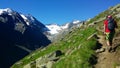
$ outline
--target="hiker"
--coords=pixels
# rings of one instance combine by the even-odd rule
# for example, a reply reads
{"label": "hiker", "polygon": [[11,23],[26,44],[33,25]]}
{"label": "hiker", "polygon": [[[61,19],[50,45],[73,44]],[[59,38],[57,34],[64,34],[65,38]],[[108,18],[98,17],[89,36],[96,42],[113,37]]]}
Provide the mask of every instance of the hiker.
{"label": "hiker", "polygon": [[107,48],[110,53],[113,49],[112,42],[115,32],[115,28],[119,27],[117,26],[117,22],[113,19],[113,17],[109,15],[110,16],[106,16],[106,20],[104,22],[104,34],[106,34],[106,38]]}

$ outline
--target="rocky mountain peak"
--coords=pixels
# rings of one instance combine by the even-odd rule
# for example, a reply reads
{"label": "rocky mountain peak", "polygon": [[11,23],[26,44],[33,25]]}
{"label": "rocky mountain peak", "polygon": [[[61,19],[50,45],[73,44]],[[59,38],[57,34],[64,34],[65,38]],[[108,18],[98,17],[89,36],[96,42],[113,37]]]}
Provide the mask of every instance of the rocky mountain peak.
{"label": "rocky mountain peak", "polygon": [[9,8],[5,8],[7,9],[0,9],[0,15],[4,14],[8,14],[11,15],[14,11],[15,13],[15,11]]}
{"label": "rocky mountain peak", "polygon": [[[1,64],[0,64],[0,68],[7,68],[14,63],[28,54],[32,51],[37,49],[41,47],[44,47],[51,43],[51,42],[43,33],[44,28],[46,28],[45,25],[40,22],[34,17],[29,15],[27,16],[15,11],[9,8],[5,8],[7,9],[0,9],[0,46],[1,44],[0,52],[4,53],[0,57],[0,61],[1,59],[0,63],[3,63]],[[2,67],[3,66],[5,67]]]}

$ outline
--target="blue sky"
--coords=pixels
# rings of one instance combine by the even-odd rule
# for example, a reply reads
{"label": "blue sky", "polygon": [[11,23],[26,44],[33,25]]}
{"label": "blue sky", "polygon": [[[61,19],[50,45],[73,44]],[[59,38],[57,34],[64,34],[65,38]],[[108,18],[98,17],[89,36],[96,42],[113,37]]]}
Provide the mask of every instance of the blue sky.
{"label": "blue sky", "polygon": [[2,9],[6,8],[10,8],[18,12],[20,12],[24,14],[30,14],[37,18],[37,20],[38,20],[44,24],[49,24],[56,23],[60,25],[64,24],[68,22],[70,22],[74,20],[85,20],[89,18],[91,18],[95,16],[101,12],[107,9],[111,6],[112,6],[116,5],[120,3],[120,0],[0,0],[0,8]]}

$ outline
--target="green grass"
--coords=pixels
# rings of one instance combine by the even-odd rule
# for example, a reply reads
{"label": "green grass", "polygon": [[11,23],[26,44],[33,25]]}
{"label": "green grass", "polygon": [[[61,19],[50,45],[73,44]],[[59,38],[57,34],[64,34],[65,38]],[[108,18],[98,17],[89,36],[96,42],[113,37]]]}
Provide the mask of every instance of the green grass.
{"label": "green grass", "polygon": [[[87,41],[87,45],[86,42],[87,38],[91,35],[97,31],[93,28],[86,28],[85,30],[75,29],[74,32],[70,33],[65,36],[63,40],[58,41],[58,43],[52,44],[47,47],[46,48],[44,51],[40,51],[39,49],[35,51],[21,60],[20,61],[24,62],[20,65],[21,67],[22,68],[22,66],[23,66],[40,57],[50,53],[56,50],[60,50],[64,52],[65,53],[69,48],[73,48],[78,47],[81,43],[82,47],[80,50],[79,52],[79,50],[72,54],[75,54],[75,56],[70,56],[73,58],[68,57],[70,58],[66,58],[68,59],[64,61],[66,61],[70,59],[73,61],[75,61],[74,58],[75,57],[79,57],[81,55],[86,57],[90,57],[90,54],[94,52],[87,50],[92,47],[91,45],[95,44],[94,45],[96,44],[92,42],[92,43],[89,42],[90,40]],[[14,68],[19,68],[17,64],[15,64],[11,67]],[[71,63],[67,63],[71,65],[73,62],[69,62]],[[28,57],[32,56],[32,59]],[[87,55],[85,54],[84,56],[84,53],[87,53]],[[84,63],[82,62],[81,62],[82,64]],[[89,63],[85,64],[88,65],[88,64]],[[87,61],[85,58],[84,59]],[[88,44],[89,46],[87,46]],[[76,61],[75,63],[77,63]],[[85,49],[82,49],[83,48]],[[36,55],[33,55],[34,54]]]}
{"label": "green grass", "polygon": [[70,55],[66,56],[62,56],[66,58],[61,59],[59,62],[58,62],[53,65],[53,68],[92,68],[92,63],[89,62],[91,61],[95,61],[90,59],[92,56],[93,54],[94,56],[94,49],[93,51],[94,47],[96,47],[95,43],[96,45],[96,40],[92,39],[92,40],[87,41],[83,43],[82,44],[81,48],[75,51]]}

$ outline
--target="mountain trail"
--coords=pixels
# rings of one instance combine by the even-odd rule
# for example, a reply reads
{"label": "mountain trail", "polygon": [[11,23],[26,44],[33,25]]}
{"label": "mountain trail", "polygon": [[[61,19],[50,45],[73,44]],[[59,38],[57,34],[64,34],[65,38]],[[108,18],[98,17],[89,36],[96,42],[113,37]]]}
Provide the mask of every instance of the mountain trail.
{"label": "mountain trail", "polygon": [[[120,41],[119,43],[120,39],[120,34],[118,34],[115,38],[114,36],[113,45],[115,48],[115,52],[110,52],[112,53],[108,52],[105,48],[105,51],[103,52],[98,53],[96,54],[97,60],[97,62],[95,66],[94,64],[94,68],[120,68]],[[98,40],[101,45],[102,43],[102,47],[100,49],[104,48],[106,47],[105,36],[101,35],[98,35],[99,39]]]}

